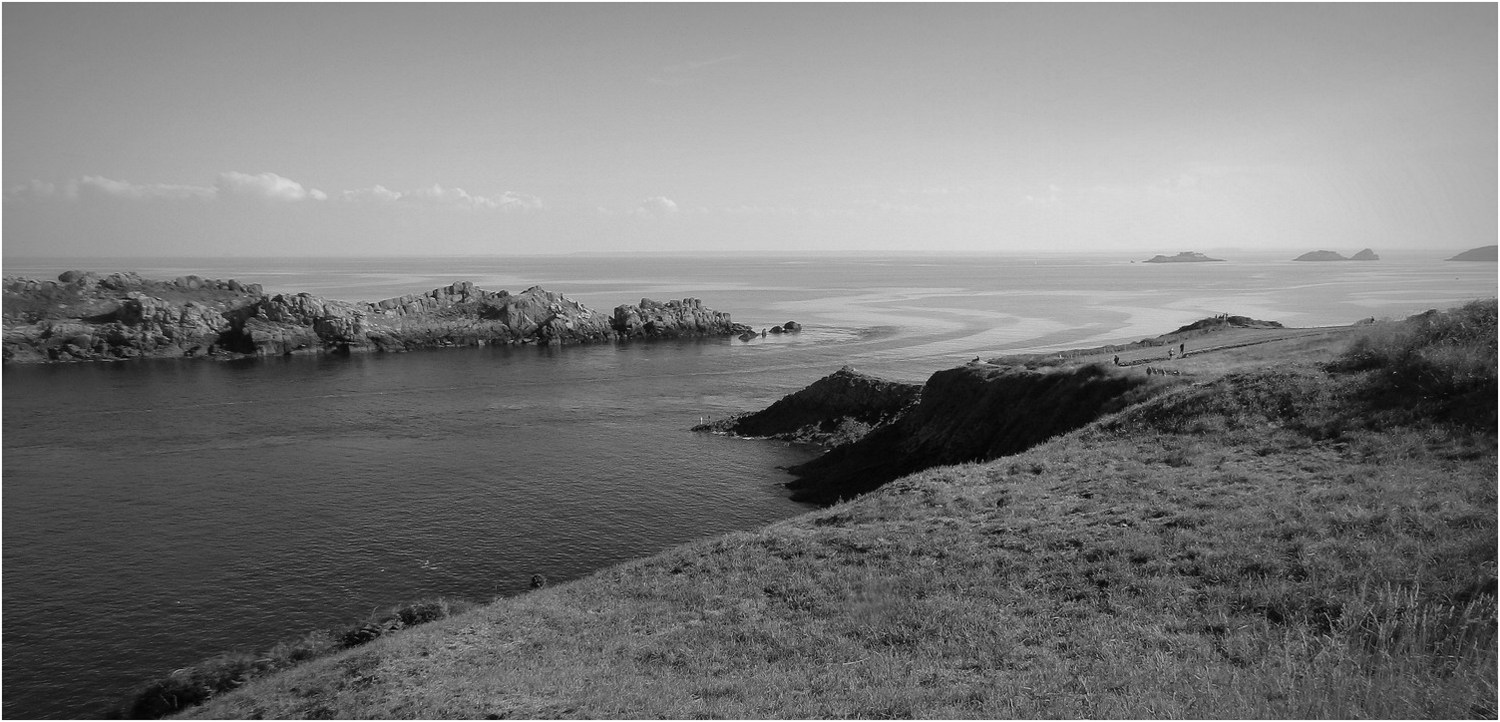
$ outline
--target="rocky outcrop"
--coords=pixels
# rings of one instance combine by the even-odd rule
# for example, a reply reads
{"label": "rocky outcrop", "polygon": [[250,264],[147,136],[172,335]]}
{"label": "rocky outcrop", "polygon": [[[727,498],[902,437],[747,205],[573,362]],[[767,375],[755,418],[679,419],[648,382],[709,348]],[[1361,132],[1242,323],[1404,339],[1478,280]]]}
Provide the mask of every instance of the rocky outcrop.
{"label": "rocky outcrop", "polygon": [[1475,248],[1465,251],[1445,260],[1452,261],[1489,262],[1495,262],[1500,255],[1496,250],[1500,250],[1500,246],[1492,245]]}
{"label": "rocky outcrop", "polygon": [[1350,260],[1335,251],[1317,250],[1303,254],[1292,260],[1303,262],[1342,261]]}
{"label": "rocky outcrop", "polygon": [[170,281],[151,281],[132,273],[100,274],[69,270],[53,282],[10,277],[4,280],[4,360],[10,362],[123,359],[136,357],[277,355],[402,350],[497,343],[571,344],[613,340],[737,334],[750,329],[732,322],[728,314],[705,308],[696,298],[660,303],[644,298],[639,305],[622,305],[610,316],[561,295],[535,286],[519,294],[485,291],[468,282],[376,302],[348,302],[317,297],[306,293],[265,295],[259,285],[186,276]]}
{"label": "rocky outcrop", "polygon": [[1152,258],[1145,261],[1147,263],[1172,263],[1195,262],[1223,262],[1224,259],[1211,258],[1201,253],[1188,251],[1184,251],[1173,256],[1157,255]]}
{"label": "rocky outcrop", "polygon": [[1360,251],[1350,258],[1333,251],[1319,250],[1306,253],[1292,260],[1306,262],[1345,261],[1379,261],[1379,256],[1371,249],[1367,248]]}
{"label": "rocky outcrop", "polygon": [[694,431],[707,431],[754,437],[766,437],[798,442],[832,445],[854,441],[892,422],[918,399],[922,386],[881,380],[846,366],[805,388],[781,399],[766,409],[695,427]]}
{"label": "rocky outcrop", "polygon": [[1097,364],[1069,370],[1032,370],[971,365],[935,373],[923,387],[918,401],[893,422],[877,429],[855,442],[838,446],[816,459],[788,470],[800,478],[788,484],[796,500],[829,503],[870,491],[893,479],[934,466],[977,461],[1015,454],[1056,435],[1080,427],[1137,399],[1129,392],[1148,383],[1144,377],[1118,373]]}

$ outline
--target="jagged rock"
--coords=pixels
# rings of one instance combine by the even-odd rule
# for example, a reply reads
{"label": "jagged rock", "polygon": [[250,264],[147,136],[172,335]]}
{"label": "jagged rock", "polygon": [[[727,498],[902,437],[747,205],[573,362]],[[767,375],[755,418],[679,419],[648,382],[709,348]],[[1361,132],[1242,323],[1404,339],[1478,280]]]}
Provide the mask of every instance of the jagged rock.
{"label": "jagged rock", "polygon": [[802,330],[802,325],[795,321],[788,321],[780,327],[786,332],[796,332]]}
{"label": "jagged rock", "polygon": [[1352,256],[1349,260],[1360,261],[1376,261],[1380,260],[1379,256],[1371,249],[1365,248]]}
{"label": "jagged rock", "polygon": [[210,349],[205,355],[270,355],[388,351],[495,343],[557,344],[595,342],[613,339],[742,334],[751,330],[693,299],[660,303],[643,298],[639,306],[620,306],[612,318],[564,296],[535,286],[520,294],[483,291],[465,280],[434,290],[366,304],[320,298],[307,293],[264,295],[261,285],[184,276],[166,282],[144,279],[130,272],[101,277],[94,272],[68,271],[57,282],[4,278],[4,359],[8,362],[199,355],[194,349]]}

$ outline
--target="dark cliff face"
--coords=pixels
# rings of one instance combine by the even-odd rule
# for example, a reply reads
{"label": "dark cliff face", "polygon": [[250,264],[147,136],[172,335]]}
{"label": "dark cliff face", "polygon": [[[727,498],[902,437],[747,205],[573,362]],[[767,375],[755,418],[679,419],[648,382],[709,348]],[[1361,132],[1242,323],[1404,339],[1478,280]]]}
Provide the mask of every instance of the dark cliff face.
{"label": "dark cliff face", "polygon": [[769,437],[787,440],[828,445],[852,441],[893,421],[917,400],[922,389],[920,385],[886,381],[861,373],[849,366],[845,367],[780,400],[764,410],[739,416],[697,429],[727,432],[744,436]]}
{"label": "dark cliff face", "polygon": [[1123,408],[1134,395],[1128,392],[1147,383],[1143,377],[1115,374],[1105,367],[1093,365],[1064,371],[1034,371],[983,366],[968,366],[935,373],[922,389],[920,401],[890,425],[878,429],[856,442],[840,446],[815,460],[789,470],[800,478],[788,484],[797,500],[829,503],[874,489],[894,479],[933,466],[984,460],[1017,453],[1059,434],[1078,428],[1107,413]]}

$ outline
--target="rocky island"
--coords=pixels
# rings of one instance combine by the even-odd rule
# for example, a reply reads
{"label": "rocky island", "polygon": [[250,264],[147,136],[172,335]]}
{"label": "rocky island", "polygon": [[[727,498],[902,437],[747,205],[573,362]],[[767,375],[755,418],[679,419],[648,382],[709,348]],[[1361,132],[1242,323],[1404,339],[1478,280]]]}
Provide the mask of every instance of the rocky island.
{"label": "rocky island", "polygon": [[1360,251],[1350,258],[1333,251],[1323,250],[1312,251],[1299,256],[1293,261],[1310,262],[1341,261],[1377,261],[1380,257],[1371,249],[1367,248]]}
{"label": "rocky island", "polygon": [[1145,261],[1147,263],[1180,263],[1203,262],[1223,262],[1224,259],[1212,258],[1201,253],[1188,251],[1184,251],[1173,256],[1157,255],[1152,258]]}
{"label": "rocky island", "polygon": [[1496,261],[1500,256],[1500,246],[1492,245],[1475,248],[1465,251],[1447,259],[1448,261],[1491,262]]}
{"label": "rocky island", "polygon": [[265,294],[261,285],[186,276],[167,281],[146,279],[136,274],[68,271],[55,281],[8,277],[3,280],[3,358],[6,363],[23,363],[207,356],[225,358],[303,354],[406,351],[416,349],[493,344],[565,344],[638,339],[748,334],[750,327],[733,323],[729,314],[707,308],[694,298],[659,302],[648,299],[617,306],[612,313],[599,312],[561,294],[534,287],[517,294],[479,289],[466,280],[430,291],[372,302],[346,302],[306,294]]}

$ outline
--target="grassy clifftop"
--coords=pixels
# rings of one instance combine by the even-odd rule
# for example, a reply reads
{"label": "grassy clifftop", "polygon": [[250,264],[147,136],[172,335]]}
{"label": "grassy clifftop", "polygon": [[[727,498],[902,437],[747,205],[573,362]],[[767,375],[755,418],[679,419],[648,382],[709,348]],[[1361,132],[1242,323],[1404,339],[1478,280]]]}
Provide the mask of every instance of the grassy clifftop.
{"label": "grassy clifftop", "polygon": [[1309,336],[1237,350],[1233,357],[1189,357],[1180,385],[1013,457],[923,470],[851,501],[761,529],[704,541],[394,635],[248,684],[190,713],[202,717],[500,718],[505,717],[1314,717],[1496,717],[1496,556],[1495,303],[1490,301],[1397,324],[1376,324],[1349,337]]}

